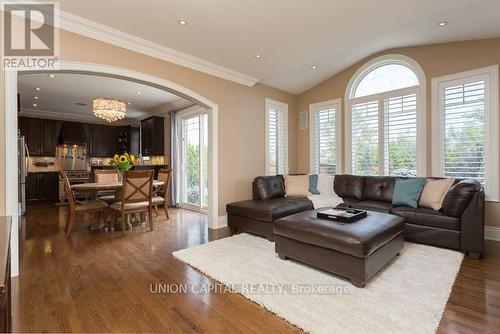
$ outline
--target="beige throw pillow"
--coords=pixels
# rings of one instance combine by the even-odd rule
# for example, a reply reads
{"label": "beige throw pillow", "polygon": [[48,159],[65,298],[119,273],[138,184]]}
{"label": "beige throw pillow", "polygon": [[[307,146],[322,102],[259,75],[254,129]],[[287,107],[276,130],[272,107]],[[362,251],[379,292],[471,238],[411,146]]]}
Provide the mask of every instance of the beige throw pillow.
{"label": "beige throw pillow", "polygon": [[285,188],[286,196],[309,196],[309,175],[295,175],[293,176],[285,176]]}
{"label": "beige throw pillow", "polygon": [[420,198],[419,204],[420,206],[430,208],[436,211],[440,210],[445,197],[448,191],[453,184],[454,179],[446,178],[448,179],[442,179],[436,180],[428,179],[425,185]]}

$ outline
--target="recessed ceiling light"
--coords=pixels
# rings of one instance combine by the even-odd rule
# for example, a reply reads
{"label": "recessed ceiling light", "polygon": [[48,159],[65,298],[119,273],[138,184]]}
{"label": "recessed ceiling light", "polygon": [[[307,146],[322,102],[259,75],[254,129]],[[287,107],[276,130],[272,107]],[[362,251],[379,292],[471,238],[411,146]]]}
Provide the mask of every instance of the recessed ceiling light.
{"label": "recessed ceiling light", "polygon": [[442,21],[438,23],[440,27],[441,25],[442,27],[447,25],[450,23],[447,21]]}
{"label": "recessed ceiling light", "polygon": [[41,89],[42,88],[36,87],[35,90],[40,91]]}
{"label": "recessed ceiling light", "polygon": [[255,54],[255,56],[254,57],[258,59],[262,58],[262,55],[260,54]]}
{"label": "recessed ceiling light", "polygon": [[55,76],[56,75],[52,74],[47,75],[52,78],[55,78]]}
{"label": "recessed ceiling light", "polygon": [[188,24],[187,20],[183,19],[180,19],[176,22],[181,26],[186,26]]}
{"label": "recessed ceiling light", "polygon": [[37,104],[35,103],[34,102],[33,107],[37,107]]}
{"label": "recessed ceiling light", "polygon": [[34,98],[36,101],[39,97],[38,96],[34,96]]}
{"label": "recessed ceiling light", "polygon": [[127,105],[131,105],[131,102],[127,102]]}
{"label": "recessed ceiling light", "polygon": [[311,69],[315,70],[316,68],[317,70],[317,65],[313,65],[312,67],[311,65]]}
{"label": "recessed ceiling light", "polygon": [[139,95],[143,93],[141,91],[137,91],[137,92],[135,93]]}

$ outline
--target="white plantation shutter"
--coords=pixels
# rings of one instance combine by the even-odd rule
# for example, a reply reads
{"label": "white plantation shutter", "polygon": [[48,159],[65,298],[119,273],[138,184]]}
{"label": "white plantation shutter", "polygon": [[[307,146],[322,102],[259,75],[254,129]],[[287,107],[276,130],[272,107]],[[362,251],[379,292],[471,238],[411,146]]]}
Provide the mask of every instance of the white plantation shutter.
{"label": "white plantation shutter", "polygon": [[426,144],[425,77],[421,68],[415,61],[408,57],[395,55],[388,55],[375,58],[363,66],[352,79],[348,87],[348,112],[346,116],[347,130],[352,132],[346,136],[346,153],[351,155],[346,164],[347,171],[354,174],[367,175],[412,176],[424,175],[426,171]]}
{"label": "white plantation shutter", "polygon": [[286,174],[288,173],[288,118],[286,105],[275,101],[266,100],[266,171],[267,175]]}
{"label": "white plantation shutter", "polygon": [[417,94],[410,94],[401,96],[386,98],[384,102],[384,174],[394,176],[417,176]]}
{"label": "white plantation shutter", "polygon": [[486,151],[485,128],[485,80],[471,82],[445,87],[442,93],[443,101],[443,134],[444,132],[442,147],[443,153],[444,175],[448,177],[463,178],[474,178],[485,184],[485,155]]}
{"label": "white plantation shutter", "polygon": [[337,106],[335,105],[326,106],[313,108],[313,118],[314,126],[311,128],[314,129],[313,138],[313,152],[314,156],[312,161],[314,165],[312,170],[316,173],[335,175],[337,162],[336,155],[337,150],[336,145],[336,130]]}
{"label": "white plantation shutter", "polygon": [[494,65],[432,79],[433,102],[433,139],[433,170],[433,175],[457,178],[469,178],[476,179],[484,185],[486,201],[499,201],[499,162],[498,158],[499,138],[499,129],[498,100],[499,96],[498,83],[498,65]]}
{"label": "white plantation shutter", "polygon": [[352,161],[352,173],[356,175],[379,175],[379,130],[378,132],[379,118],[378,101],[369,101],[371,102],[360,103],[352,105],[351,112],[351,137],[352,149],[351,153]]}

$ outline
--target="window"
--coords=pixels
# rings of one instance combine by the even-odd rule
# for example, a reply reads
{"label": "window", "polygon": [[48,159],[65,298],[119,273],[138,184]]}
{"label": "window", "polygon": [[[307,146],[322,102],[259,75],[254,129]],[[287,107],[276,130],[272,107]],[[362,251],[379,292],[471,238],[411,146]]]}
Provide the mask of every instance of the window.
{"label": "window", "polygon": [[340,150],[340,132],[341,126],[339,119],[341,104],[340,99],[337,99],[315,104],[311,104],[309,109],[310,121],[310,167],[311,173],[328,174],[333,175],[341,171]]}
{"label": "window", "polygon": [[283,103],[269,99],[266,99],[265,107],[266,129],[266,175],[287,174],[288,172],[288,106]]}
{"label": "window", "polygon": [[354,94],[355,98],[372,95],[376,94],[419,85],[419,82],[414,72],[409,68],[403,65],[397,64],[389,64],[376,68],[365,75],[357,85]]}
{"label": "window", "polygon": [[484,68],[433,79],[433,116],[434,136],[437,140],[438,145],[433,145],[433,171],[435,175],[440,176],[459,178],[473,178],[484,184],[487,200],[498,200],[498,143],[498,66]]}
{"label": "window", "polygon": [[366,64],[353,76],[347,90],[346,97],[347,101],[346,128],[348,132],[346,137],[347,171],[357,175],[374,175],[413,176],[425,174],[425,113],[424,109],[425,79],[419,65],[410,58],[397,55],[390,55],[377,58]]}

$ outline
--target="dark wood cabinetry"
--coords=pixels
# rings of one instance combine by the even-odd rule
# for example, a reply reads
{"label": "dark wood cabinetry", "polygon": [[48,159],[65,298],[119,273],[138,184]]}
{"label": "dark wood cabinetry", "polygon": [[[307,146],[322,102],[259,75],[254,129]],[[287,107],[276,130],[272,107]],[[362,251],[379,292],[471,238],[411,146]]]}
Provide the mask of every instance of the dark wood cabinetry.
{"label": "dark wood cabinetry", "polygon": [[[81,133],[82,125],[84,130],[86,138],[77,138],[78,142],[86,140],[88,152],[90,157],[111,157],[115,154],[121,154],[125,152],[129,152],[131,148],[131,130],[130,126],[113,126],[94,124],[86,124],[74,122],[64,122],[52,120],[26,117],[19,117],[19,129],[22,135],[24,136],[31,156],[55,156],[56,147],[63,122],[66,130],[66,135],[73,133]],[[134,139],[138,142],[132,144],[138,149],[139,144],[139,139],[137,135]],[[76,131],[71,131],[73,126]],[[136,155],[140,154],[137,149]]]}
{"label": "dark wood cabinetry", "polygon": [[60,129],[61,123],[57,121],[44,119],[30,118],[21,117],[19,120],[19,128],[22,134],[25,138],[28,149],[31,156],[55,156],[55,149],[57,142],[57,136]]}
{"label": "dark wood cabinetry", "polygon": [[140,153],[140,128],[138,127],[131,127],[130,130],[129,144],[130,148],[130,153],[136,155],[137,157]]}
{"label": "dark wood cabinetry", "polygon": [[59,133],[61,125],[61,122],[49,120],[42,120],[41,129],[41,138],[42,146],[41,155],[48,156],[54,156],[57,143],[57,137]]}
{"label": "dark wood cabinetry", "polygon": [[89,144],[89,155],[92,157],[110,157],[116,154],[121,154],[130,150],[130,126],[120,126],[90,125],[89,128],[90,137]]}
{"label": "dark wood cabinetry", "polygon": [[90,125],[89,127],[90,137],[88,149],[89,149],[89,155],[93,157],[105,157],[113,155],[110,148],[112,144],[113,139],[109,138],[109,134],[106,126],[102,125]]}
{"label": "dark wood cabinetry", "polygon": [[162,117],[154,116],[141,121],[142,156],[160,156],[164,155],[164,118]]}
{"label": "dark wood cabinetry", "polygon": [[30,202],[34,202],[38,201],[43,202],[55,202],[59,200],[59,177],[58,172],[39,172],[33,173],[29,172],[26,181],[26,200]]}
{"label": "dark wood cabinetry", "polygon": [[40,155],[42,150],[41,135],[41,120],[28,118],[25,122],[25,132],[24,134],[26,138],[26,142],[30,155]]}

